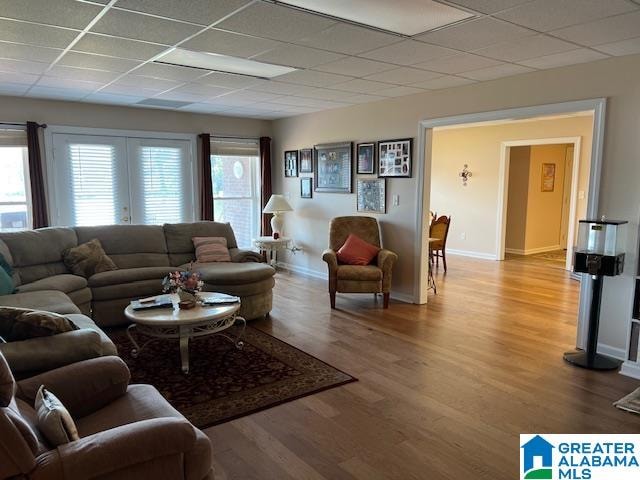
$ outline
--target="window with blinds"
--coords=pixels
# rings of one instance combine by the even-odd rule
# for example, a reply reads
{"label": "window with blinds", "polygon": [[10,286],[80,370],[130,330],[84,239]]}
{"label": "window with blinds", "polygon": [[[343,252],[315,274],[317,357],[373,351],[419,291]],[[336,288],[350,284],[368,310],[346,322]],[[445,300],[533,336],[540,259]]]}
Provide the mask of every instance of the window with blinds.
{"label": "window with blinds", "polygon": [[184,172],[182,151],[180,148],[144,146],[139,148],[139,157],[142,172],[144,223],[149,224],[177,223],[185,221],[183,195]]}
{"label": "window with blinds", "polygon": [[26,134],[24,130],[6,129],[0,129],[0,180],[0,231],[16,231],[29,229],[31,224],[31,199],[29,187],[29,179],[28,160],[26,144]]}

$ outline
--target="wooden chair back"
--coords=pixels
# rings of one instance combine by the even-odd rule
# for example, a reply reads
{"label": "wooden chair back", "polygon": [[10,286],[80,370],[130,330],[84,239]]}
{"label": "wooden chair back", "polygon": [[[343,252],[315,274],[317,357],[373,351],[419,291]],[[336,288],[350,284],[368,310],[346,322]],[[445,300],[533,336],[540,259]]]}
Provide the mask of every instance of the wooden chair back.
{"label": "wooden chair back", "polygon": [[431,222],[429,236],[433,238],[439,239],[430,243],[431,250],[441,250],[445,248],[449,229],[450,225],[451,217],[443,216],[438,217]]}

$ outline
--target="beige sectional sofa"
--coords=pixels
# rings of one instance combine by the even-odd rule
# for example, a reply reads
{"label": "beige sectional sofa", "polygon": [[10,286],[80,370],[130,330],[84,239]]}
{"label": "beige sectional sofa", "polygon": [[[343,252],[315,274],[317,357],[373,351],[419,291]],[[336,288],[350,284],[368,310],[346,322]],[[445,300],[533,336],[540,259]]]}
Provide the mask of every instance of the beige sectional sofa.
{"label": "beige sectional sofa", "polygon": [[[198,222],[194,223],[156,225],[123,225],[67,228],[57,227],[22,232],[0,233],[0,251],[14,270],[14,282],[21,299],[16,295],[0,296],[0,305],[11,305],[18,302],[23,307],[40,308],[30,304],[29,295],[39,296],[39,302],[46,301],[48,291],[60,292],[66,295],[81,312],[92,317],[98,326],[114,326],[128,323],[122,311],[131,300],[161,293],[161,280],[168,272],[188,268],[195,256],[192,238],[198,236],[226,237],[233,262],[194,265],[194,269],[202,274],[206,291],[216,291],[240,296],[242,300],[240,314],[249,320],[267,315],[271,309],[275,269],[261,262],[261,256],[256,252],[238,249],[231,225],[217,222]],[[96,274],[87,279],[71,274],[63,262],[63,252],[67,249],[95,238],[100,241],[106,253],[119,269]],[[50,310],[62,313],[59,308]]]}

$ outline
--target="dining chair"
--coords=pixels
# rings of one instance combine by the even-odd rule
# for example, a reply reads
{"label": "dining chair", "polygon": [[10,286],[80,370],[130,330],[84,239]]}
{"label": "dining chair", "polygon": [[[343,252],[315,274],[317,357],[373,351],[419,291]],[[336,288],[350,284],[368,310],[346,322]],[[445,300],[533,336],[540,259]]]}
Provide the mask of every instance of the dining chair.
{"label": "dining chair", "polygon": [[431,256],[435,258],[437,269],[439,265],[439,258],[442,258],[445,273],[447,272],[446,253],[446,245],[451,219],[451,217],[441,216],[432,221],[430,225],[429,237],[436,239],[429,242],[429,251]]}

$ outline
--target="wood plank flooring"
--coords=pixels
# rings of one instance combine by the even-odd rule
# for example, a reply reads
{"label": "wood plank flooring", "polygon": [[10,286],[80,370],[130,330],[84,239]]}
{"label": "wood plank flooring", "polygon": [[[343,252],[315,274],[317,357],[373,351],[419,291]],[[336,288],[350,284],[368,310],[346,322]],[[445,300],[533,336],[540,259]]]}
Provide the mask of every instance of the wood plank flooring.
{"label": "wood plank flooring", "polygon": [[279,272],[271,318],[253,325],[359,378],[358,382],[310,396],[206,430],[213,442],[216,479],[295,479],[326,480],[430,479],[472,479],[511,480],[519,476],[519,433],[640,433],[640,417],[616,409],[610,404],[639,386],[640,382],[612,372],[598,373],[572,367],[562,361],[562,353],[574,346],[578,285],[565,271],[532,262],[492,262],[452,256],[448,257],[448,274],[437,273],[438,291],[426,307],[393,302],[388,310],[381,310],[381,297],[375,303],[372,295],[338,295],[337,310],[331,311],[325,282]]}

